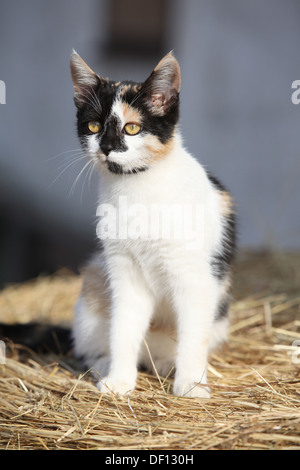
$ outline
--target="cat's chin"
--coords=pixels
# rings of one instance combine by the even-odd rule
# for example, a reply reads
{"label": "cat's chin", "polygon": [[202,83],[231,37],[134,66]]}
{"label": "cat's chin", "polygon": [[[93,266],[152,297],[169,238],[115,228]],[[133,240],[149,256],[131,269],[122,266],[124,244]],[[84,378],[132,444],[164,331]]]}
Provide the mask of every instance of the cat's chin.
{"label": "cat's chin", "polygon": [[135,174],[146,171],[149,167],[141,167],[129,169],[125,168],[121,165],[118,163],[111,161],[107,160],[107,167],[110,172],[116,174],[124,175],[125,174]]}

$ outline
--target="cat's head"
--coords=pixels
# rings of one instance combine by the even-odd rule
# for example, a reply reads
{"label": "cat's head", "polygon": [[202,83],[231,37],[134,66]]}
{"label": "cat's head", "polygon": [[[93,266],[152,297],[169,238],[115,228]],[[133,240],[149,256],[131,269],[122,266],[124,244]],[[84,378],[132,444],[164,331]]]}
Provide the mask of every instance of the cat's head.
{"label": "cat's head", "polygon": [[86,153],[104,169],[116,174],[130,174],[146,170],[163,158],[169,153],[173,146],[174,136],[179,114],[179,96],[181,79],[179,65],[172,53],[167,54],[158,64],[145,82],[139,83],[128,81],[115,82],[109,79],[105,79],[94,73],[74,50],[71,57],[71,71],[75,92],[74,98],[77,109],[77,126],[79,138]]}

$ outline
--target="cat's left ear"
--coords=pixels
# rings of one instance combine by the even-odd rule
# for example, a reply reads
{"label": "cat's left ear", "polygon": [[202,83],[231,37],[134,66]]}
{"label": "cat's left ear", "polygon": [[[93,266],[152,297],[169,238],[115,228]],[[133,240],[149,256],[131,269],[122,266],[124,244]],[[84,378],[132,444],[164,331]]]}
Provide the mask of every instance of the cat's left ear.
{"label": "cat's left ear", "polygon": [[145,83],[146,103],[147,106],[153,114],[161,116],[167,113],[168,111],[177,100],[179,95],[181,83],[181,77],[180,68],[178,63],[172,52],[170,52],[161,60]]}
{"label": "cat's left ear", "polygon": [[73,50],[71,57],[70,64],[71,72],[75,93],[74,99],[77,106],[78,106],[87,100],[91,92],[92,88],[99,84],[99,78],[92,70],[83,60],[76,51]]}

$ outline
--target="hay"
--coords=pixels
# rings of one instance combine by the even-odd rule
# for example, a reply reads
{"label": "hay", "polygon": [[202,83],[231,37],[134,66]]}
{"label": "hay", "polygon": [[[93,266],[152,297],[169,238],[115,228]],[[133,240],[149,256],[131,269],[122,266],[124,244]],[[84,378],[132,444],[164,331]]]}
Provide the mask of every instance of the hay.
{"label": "hay", "polygon": [[[295,341],[300,340],[300,281],[300,254],[272,255],[262,253],[244,255],[236,265],[234,299],[229,343],[211,355],[208,370],[208,381],[211,388],[211,400],[179,398],[171,394],[172,379],[159,378],[143,373],[139,373],[137,389],[129,398],[109,397],[99,394],[90,371],[78,376],[70,367],[67,358],[56,356],[39,356],[17,345],[8,344],[8,356],[5,365],[0,366],[0,449],[92,449],[152,450],[243,449],[300,449],[300,350]],[[54,323],[69,321],[77,294],[80,288],[80,280],[75,276],[58,273],[57,277],[43,278],[18,286],[10,286],[0,294],[0,321],[16,321],[41,320]]]}

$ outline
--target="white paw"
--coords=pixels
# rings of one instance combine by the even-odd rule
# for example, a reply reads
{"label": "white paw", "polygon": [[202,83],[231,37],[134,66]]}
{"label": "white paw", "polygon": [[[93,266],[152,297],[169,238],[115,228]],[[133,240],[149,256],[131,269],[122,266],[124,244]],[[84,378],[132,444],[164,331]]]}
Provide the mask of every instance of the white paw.
{"label": "white paw", "polygon": [[173,393],[178,396],[193,398],[210,398],[210,393],[209,388],[199,383],[192,381],[177,381],[175,380],[173,387]]}
{"label": "white paw", "polygon": [[129,394],[134,390],[135,386],[135,380],[134,382],[130,382],[125,380],[111,379],[110,377],[105,377],[98,382],[97,386],[101,393],[108,394],[114,393],[113,394],[125,395]]}

